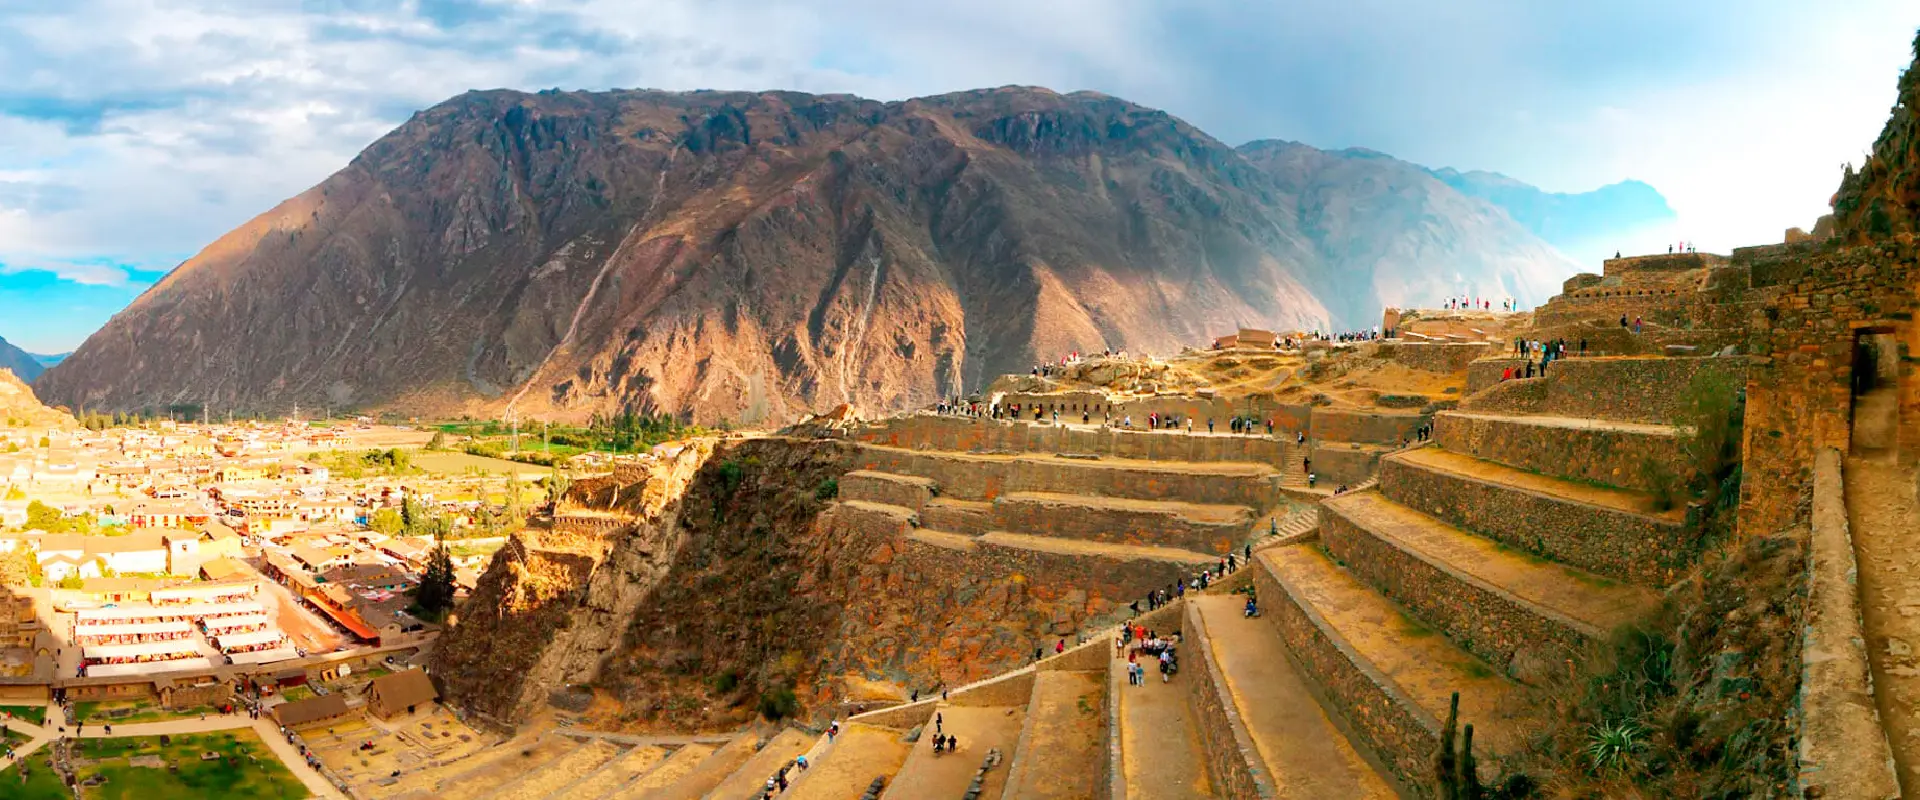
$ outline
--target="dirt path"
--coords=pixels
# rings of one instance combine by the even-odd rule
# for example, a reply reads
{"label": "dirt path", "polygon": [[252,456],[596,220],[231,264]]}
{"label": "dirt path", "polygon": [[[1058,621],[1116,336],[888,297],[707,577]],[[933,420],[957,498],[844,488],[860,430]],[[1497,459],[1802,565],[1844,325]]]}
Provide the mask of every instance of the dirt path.
{"label": "dirt path", "polygon": [[1920,796],[1920,659],[1914,651],[1920,644],[1920,515],[1915,506],[1913,472],[1879,459],[1851,458],[1846,465],[1846,496],[1849,522],[1857,554],[1864,629],[1877,703],[1892,748],[1901,787],[1906,796]]}
{"label": "dirt path", "polygon": [[960,743],[957,751],[936,755],[931,752],[935,732],[932,725],[927,726],[900,771],[883,796],[884,800],[912,800],[959,797],[967,791],[968,785],[991,749],[998,749],[1002,754],[1002,763],[987,774],[982,800],[997,800],[1000,796],[1019,734],[1024,713],[1020,707],[966,707],[942,705],[937,708],[944,721],[943,732],[958,737]]}

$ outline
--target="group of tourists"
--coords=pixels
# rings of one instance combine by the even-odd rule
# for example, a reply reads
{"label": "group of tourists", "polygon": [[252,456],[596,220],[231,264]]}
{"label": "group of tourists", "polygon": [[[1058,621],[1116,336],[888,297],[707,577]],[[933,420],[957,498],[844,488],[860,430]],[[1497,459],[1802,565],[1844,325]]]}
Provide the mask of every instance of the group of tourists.
{"label": "group of tourists", "polygon": [[1157,664],[1163,683],[1167,683],[1178,670],[1177,651],[1180,637],[1179,633],[1170,633],[1165,638],[1137,623],[1130,623],[1122,626],[1115,647],[1128,659],[1127,672],[1129,684],[1137,686],[1145,684],[1146,667],[1139,662],[1144,658],[1149,663]]}

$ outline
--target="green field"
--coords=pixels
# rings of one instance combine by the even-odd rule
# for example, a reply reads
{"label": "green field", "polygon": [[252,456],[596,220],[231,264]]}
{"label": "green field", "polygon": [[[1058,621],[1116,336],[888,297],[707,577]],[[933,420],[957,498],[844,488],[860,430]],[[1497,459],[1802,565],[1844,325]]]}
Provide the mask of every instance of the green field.
{"label": "green field", "polygon": [[9,712],[13,718],[23,720],[31,724],[38,725],[42,723],[45,718],[46,707],[42,705],[32,706],[0,705],[0,712]]}
{"label": "green field", "polygon": [[83,701],[74,703],[74,712],[77,720],[83,723],[117,724],[160,721],[198,717],[203,714],[216,715],[218,710],[205,706],[182,709],[167,709],[149,700],[111,700],[107,701]]}
{"label": "green field", "polygon": [[516,474],[524,481],[531,481],[551,474],[550,468],[503,459],[492,458],[455,451],[421,451],[412,454],[411,464],[427,472],[445,475],[465,475],[477,470],[488,475],[501,476]]}
{"label": "green field", "polygon": [[[108,800],[163,800],[218,797],[246,800],[307,798],[308,790],[251,729],[174,736],[163,746],[159,736],[80,740],[76,751],[81,763],[77,771],[83,782],[90,776],[99,775],[105,782],[86,789],[87,797]],[[168,767],[134,766],[133,758],[159,757]],[[202,760],[203,752],[219,754],[220,758]]]}
{"label": "green field", "polygon": [[[71,800],[71,795],[52,768],[47,749],[43,749],[27,757],[19,764],[14,764],[0,771],[0,796],[13,800]],[[21,764],[26,766],[28,773],[24,780],[21,774]]]}

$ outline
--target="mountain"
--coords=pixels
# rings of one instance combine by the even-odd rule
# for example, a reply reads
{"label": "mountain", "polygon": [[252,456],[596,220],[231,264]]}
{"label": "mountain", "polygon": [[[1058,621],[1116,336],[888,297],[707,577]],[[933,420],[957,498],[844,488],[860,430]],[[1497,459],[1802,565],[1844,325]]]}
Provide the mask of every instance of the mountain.
{"label": "mountain", "polygon": [[1673,222],[1678,217],[1658,191],[1646,183],[1629,179],[1584,193],[1551,193],[1498,173],[1482,171],[1460,172],[1448,167],[1431,172],[1436,178],[1464,194],[1488,200],[1545,241],[1570,252],[1602,239],[1620,236],[1623,232]]}
{"label": "mountain", "polygon": [[7,342],[4,338],[0,338],[0,369],[7,369],[22,381],[33,382],[44,370],[43,365],[32,355]]}
{"label": "mountain", "polygon": [[1518,224],[1491,201],[1458,192],[1420,166],[1366,149],[1324,151],[1294,142],[1263,140],[1242,145],[1238,152],[1275,179],[1280,189],[1298,200],[1299,226],[1316,246],[1321,262],[1339,266],[1327,279],[1336,308],[1363,323],[1383,305],[1401,305],[1450,295],[1513,296],[1524,300],[1543,299],[1557,293],[1560,281],[1579,267]]}
{"label": "mountain", "polygon": [[320,184],[233,230],[169,273],[35,384],[44,395],[76,408],[130,409],[188,402],[263,411],[298,405],[386,409],[406,413],[582,417],[601,410],[669,411],[699,420],[782,420],[847,401],[871,411],[921,404],[1070,351],[1177,349],[1242,324],[1287,328],[1370,327],[1383,305],[1434,301],[1444,293],[1512,294],[1543,301],[1575,267],[1488,203],[1466,197],[1401,161],[1355,153],[1252,158],[1165,113],[1095,93],[1010,87],[891,102],[787,92],[469,92],[415,115]]}
{"label": "mountain", "polygon": [[47,354],[29,353],[28,355],[43,367],[48,367],[55,366],[72,353],[70,352],[55,354]]}

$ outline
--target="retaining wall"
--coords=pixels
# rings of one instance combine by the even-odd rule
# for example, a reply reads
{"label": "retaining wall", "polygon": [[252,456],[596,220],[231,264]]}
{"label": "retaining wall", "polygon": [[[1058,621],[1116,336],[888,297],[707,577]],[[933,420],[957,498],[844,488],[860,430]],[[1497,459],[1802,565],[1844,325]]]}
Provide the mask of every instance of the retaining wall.
{"label": "retaining wall", "polygon": [[1524,369],[1528,359],[1517,357],[1494,357],[1478,359],[1467,366],[1466,394],[1471,395],[1500,382],[1505,370],[1509,368]]}
{"label": "retaining wall", "polygon": [[1205,521],[1191,518],[1176,508],[1128,508],[1108,502],[1071,502],[1055,498],[1016,493],[1005,495],[994,501],[994,529],[1013,532],[1134,545],[1173,547],[1204,553],[1218,553],[1247,541],[1254,518],[1251,508],[1220,521]]}
{"label": "retaining wall", "polygon": [[1397,446],[1397,441],[1394,447],[1375,445],[1331,444],[1313,447],[1311,454],[1312,465],[1317,481],[1317,487],[1332,488],[1342,484],[1352,487],[1366,481],[1376,474],[1382,456]]}
{"label": "retaining wall", "polygon": [[992,527],[992,506],[978,506],[970,502],[956,502],[949,500],[930,502],[920,510],[920,519],[922,527],[934,530],[976,536],[986,533]]}
{"label": "retaining wall", "polygon": [[1736,386],[1745,369],[1744,357],[1674,358],[1649,357],[1645,358],[1576,358],[1553,362],[1548,371],[1545,411],[1558,415],[1665,424],[1672,424],[1685,408],[1688,386],[1697,374],[1716,372],[1734,378]]}
{"label": "retaining wall", "polygon": [[1794,795],[1882,799],[1900,797],[1893,758],[1876,705],[1859,604],[1856,561],[1845,504],[1841,454],[1828,447],[1815,455],[1811,541],[1807,566],[1807,621],[1802,633],[1802,674],[1795,712],[1799,722],[1798,761]]}
{"label": "retaining wall", "polygon": [[1324,505],[1320,537],[1327,550],[1342,562],[1348,570],[1428,624],[1438,627],[1450,640],[1525,683],[1541,683],[1599,633],[1554,611],[1526,604],[1480,580],[1426,559],[1371,534],[1362,526],[1343,515],[1337,503]]}
{"label": "retaining wall", "polygon": [[[1135,415],[1134,422],[1140,429],[1106,428],[1094,429],[1047,423],[1016,422],[953,416],[914,415],[890,420],[855,434],[858,441],[909,449],[982,453],[1089,454],[1135,459],[1201,463],[1222,462],[1248,462],[1282,466],[1296,450],[1290,438],[1280,434],[1288,429],[1276,422],[1276,436],[1254,435],[1189,435],[1182,431],[1148,431],[1146,415]],[[1219,430],[1225,432],[1223,416]],[[1204,418],[1198,428],[1204,432]]]}
{"label": "retaining wall", "polygon": [[1265,603],[1262,616],[1272,623],[1306,675],[1349,724],[1356,739],[1380,758],[1402,785],[1426,797],[1431,783],[1431,756],[1439,746],[1440,722],[1423,712],[1385,676],[1372,669],[1344,639],[1325,622],[1308,599],[1289,589],[1266,565],[1266,559],[1275,556],[1255,554],[1260,566],[1252,576],[1259,597],[1285,600]]}
{"label": "retaining wall", "polygon": [[1317,442],[1338,442],[1399,445],[1402,440],[1411,440],[1415,430],[1427,421],[1428,415],[1409,412],[1376,412],[1320,408],[1313,413],[1310,437]]}
{"label": "retaining wall", "polygon": [[1646,470],[1649,464],[1655,465],[1683,486],[1691,473],[1678,436],[1671,430],[1658,432],[1608,427],[1602,421],[1589,426],[1547,426],[1505,419],[1478,417],[1444,412],[1436,416],[1433,439],[1444,449],[1522,469],[1559,477],[1645,491],[1657,489]]}
{"label": "retaining wall", "polygon": [[1490,346],[1480,342],[1465,343],[1443,342],[1378,342],[1376,355],[1411,369],[1448,374],[1459,372],[1467,368],[1468,364],[1476,359],[1489,354]]}
{"label": "retaining wall", "polygon": [[1033,491],[1096,495],[1147,500],[1176,500],[1266,508],[1279,498],[1270,472],[1237,469],[1226,473],[1103,463],[1097,460],[1080,461],[1057,459],[984,458],[863,446],[854,457],[858,468],[931,478],[940,487],[942,495],[967,500],[992,500],[1008,492]]}
{"label": "retaining wall", "polygon": [[853,471],[838,479],[839,499],[864,501],[898,506],[918,511],[937,493],[937,487],[932,480],[918,477],[865,471]]}
{"label": "retaining wall", "polygon": [[1188,656],[1181,661],[1193,673],[1183,677],[1188,690],[1188,704],[1217,796],[1237,800],[1252,800],[1277,796],[1274,785],[1233,700],[1230,688],[1216,667],[1210,637],[1196,607],[1188,606],[1182,648]]}
{"label": "retaining wall", "polygon": [[1485,480],[1413,465],[1390,457],[1382,463],[1380,488],[1394,501],[1520,549],[1608,577],[1651,586],[1666,586],[1686,571],[1697,551],[1697,525],[1575,502]]}

